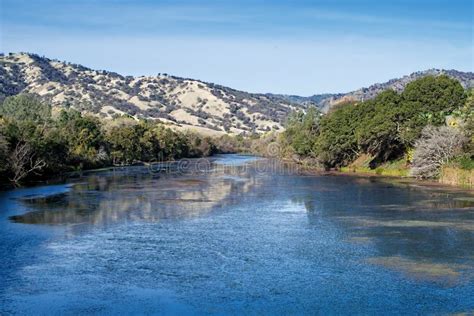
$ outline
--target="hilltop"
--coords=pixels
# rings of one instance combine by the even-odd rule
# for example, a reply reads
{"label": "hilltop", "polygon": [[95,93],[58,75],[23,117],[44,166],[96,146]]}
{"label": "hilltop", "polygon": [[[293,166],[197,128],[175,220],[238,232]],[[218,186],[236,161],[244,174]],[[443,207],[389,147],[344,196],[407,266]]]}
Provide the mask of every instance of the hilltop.
{"label": "hilltop", "polygon": [[158,120],[176,129],[190,129],[205,134],[242,134],[261,133],[273,130],[282,130],[289,113],[297,109],[305,109],[311,105],[318,107],[322,112],[326,112],[335,105],[349,101],[362,101],[373,98],[385,89],[393,89],[399,92],[410,82],[425,76],[444,74],[459,81],[464,88],[474,87],[474,73],[451,70],[434,69],[422,71],[383,83],[378,83],[371,86],[347,93],[327,94],[318,94],[307,97],[289,95],[248,93],[212,83],[164,74],[153,76],[125,76],[105,70],[94,70],[77,64],[51,59],[28,53],[11,53],[7,55],[0,55],[0,98],[21,93],[35,93],[56,108],[65,108],[72,107],[86,113],[90,113],[106,119],[125,114],[138,118]]}
{"label": "hilltop", "polygon": [[0,57],[0,93],[3,97],[23,93],[35,93],[55,107],[72,107],[84,112],[92,113],[104,118],[111,118],[118,115],[128,114],[136,118],[160,120],[177,128],[190,129],[209,134],[229,132],[234,134],[260,132],[281,129],[288,114],[301,105],[276,96],[249,93],[210,83],[163,74],[152,76],[133,77],[102,70],[93,70],[84,66],[51,59],[28,53],[15,53]]}
{"label": "hilltop", "polygon": [[407,84],[416,80],[430,75],[434,76],[438,76],[442,74],[446,75],[451,78],[458,80],[465,89],[474,87],[474,72],[465,72],[454,70],[430,69],[428,70],[415,72],[409,75],[404,76],[400,78],[392,79],[383,83],[377,83],[370,86],[346,93],[324,94],[316,94],[308,97],[304,97],[293,95],[283,95],[267,94],[272,97],[282,98],[292,102],[307,106],[311,104],[316,105],[322,112],[326,112],[333,106],[346,102],[363,101],[375,98],[377,95],[385,90],[390,89],[394,90],[398,92],[402,92]]}

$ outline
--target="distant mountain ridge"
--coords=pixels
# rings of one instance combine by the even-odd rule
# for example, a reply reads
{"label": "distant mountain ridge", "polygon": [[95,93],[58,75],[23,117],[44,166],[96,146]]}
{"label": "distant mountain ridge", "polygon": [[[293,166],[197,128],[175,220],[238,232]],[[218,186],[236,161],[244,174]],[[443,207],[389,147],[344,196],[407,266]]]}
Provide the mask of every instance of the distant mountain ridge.
{"label": "distant mountain ridge", "polygon": [[0,55],[0,98],[21,93],[33,93],[52,104],[56,108],[70,107],[105,118],[111,118],[117,115],[127,114],[134,117],[159,120],[177,129],[190,129],[206,134],[220,134],[227,133],[240,134],[261,133],[273,130],[281,130],[289,113],[313,105],[326,112],[333,106],[346,101],[358,101],[370,99],[387,89],[403,90],[407,83],[427,75],[445,74],[459,81],[466,88],[474,87],[474,73],[451,70],[443,70],[433,69],[414,73],[410,75],[347,93],[313,95],[308,97],[274,94],[261,94],[244,92],[216,84],[162,74],[155,76],[142,76],[138,77],[124,76],[113,72],[90,69],[81,65],[64,62],[28,53],[12,53],[7,55]]}
{"label": "distant mountain ridge", "polygon": [[392,79],[384,83],[377,83],[365,88],[361,88],[352,92],[331,94],[318,94],[307,97],[304,97],[292,95],[282,95],[268,94],[272,96],[285,99],[292,102],[304,105],[314,104],[325,113],[333,106],[348,101],[362,101],[374,98],[377,95],[381,92],[388,89],[392,89],[398,92],[402,91],[408,83],[423,77],[430,75],[437,76],[443,74],[459,81],[464,88],[474,88],[474,72],[463,72],[455,70],[430,69],[423,71],[415,72],[409,75],[404,76],[400,78]]}

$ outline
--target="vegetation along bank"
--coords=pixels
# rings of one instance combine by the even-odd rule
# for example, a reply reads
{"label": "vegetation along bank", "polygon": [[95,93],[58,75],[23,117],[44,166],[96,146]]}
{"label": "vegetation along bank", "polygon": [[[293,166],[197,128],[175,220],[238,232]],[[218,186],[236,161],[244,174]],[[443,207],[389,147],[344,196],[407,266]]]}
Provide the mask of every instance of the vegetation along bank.
{"label": "vegetation along bank", "polygon": [[[5,98],[0,106],[0,182],[18,184],[53,176],[70,171],[144,162],[166,161],[188,157],[203,157],[219,152],[248,152],[256,154],[278,156],[282,159],[289,159],[313,168],[334,169],[349,172],[395,176],[408,176],[424,179],[438,179],[442,183],[473,188],[474,152],[473,138],[474,134],[474,93],[463,88],[457,80],[442,75],[424,77],[409,83],[403,91],[386,90],[373,99],[361,102],[343,103],[333,108],[325,115],[313,106],[305,111],[295,111],[288,118],[284,131],[264,134],[210,137],[191,132],[173,130],[156,120],[138,120],[127,115],[104,119],[72,109],[58,109],[32,95],[21,94]],[[269,145],[277,145],[278,153],[274,148]]]}
{"label": "vegetation along bank", "polygon": [[474,94],[472,90],[466,92],[458,81],[443,76],[428,76],[409,83],[401,94],[389,89],[383,92],[373,99],[362,102],[341,104],[323,116],[315,107],[305,112],[294,112],[289,119],[285,131],[277,138],[282,149],[281,156],[305,163],[309,161],[314,166],[326,169],[334,168],[347,172],[355,172],[395,176],[410,176],[422,179],[438,179],[443,183],[473,187],[474,151]]}

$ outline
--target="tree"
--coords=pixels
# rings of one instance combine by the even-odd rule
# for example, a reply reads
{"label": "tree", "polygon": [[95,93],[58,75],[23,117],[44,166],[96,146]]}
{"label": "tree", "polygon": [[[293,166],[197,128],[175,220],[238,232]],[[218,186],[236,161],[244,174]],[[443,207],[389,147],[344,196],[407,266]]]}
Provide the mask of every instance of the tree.
{"label": "tree", "polygon": [[112,127],[107,133],[106,139],[110,146],[111,154],[114,164],[129,164],[142,158],[142,149],[140,145],[140,139],[143,135],[143,131],[138,124],[133,125],[121,125]]}
{"label": "tree", "polygon": [[43,123],[47,121],[51,118],[51,105],[41,102],[38,98],[33,95],[25,94],[19,94],[21,95],[11,96],[6,98],[0,106],[0,115],[16,120],[21,121],[30,121],[38,123],[39,122]]}
{"label": "tree", "polygon": [[4,173],[8,168],[8,142],[4,136],[0,132],[0,175]]}
{"label": "tree", "polygon": [[0,120],[0,174],[1,174],[7,170],[7,160],[9,148],[9,143],[7,138],[5,135],[5,128],[6,130],[5,122],[1,117]]}
{"label": "tree", "polygon": [[18,143],[8,158],[9,166],[12,172],[12,178],[10,179],[15,185],[19,185],[20,181],[32,174],[38,174],[39,171],[46,166],[46,162],[42,159],[37,157],[34,152],[30,145],[26,143]]}
{"label": "tree", "polygon": [[[413,146],[414,142],[420,137],[422,129],[427,125],[439,126],[444,124],[446,116],[464,105],[466,98],[465,92],[459,82],[446,76],[442,75],[437,77],[429,76],[414,81],[407,85],[403,93],[399,94],[392,90],[388,90],[381,93],[374,99],[354,104],[341,104],[333,108],[330,112],[320,119],[314,120],[315,116],[301,113],[295,113],[288,119],[287,130],[283,133],[282,142],[285,147],[291,147],[295,153],[304,156],[318,156],[319,160],[327,167],[338,167],[351,162],[360,154],[365,153],[372,157],[371,167],[402,155]],[[467,130],[473,129],[471,125],[467,124]],[[473,113],[471,109],[463,112]]]}
{"label": "tree", "polygon": [[360,107],[365,107],[366,114],[363,121],[359,124],[356,132],[358,144],[364,152],[374,157],[374,162],[385,162],[390,158],[403,152],[403,147],[399,135],[399,129],[400,123],[398,119],[398,110],[401,96],[392,90],[387,90],[378,95],[374,100],[364,102]]}
{"label": "tree", "polygon": [[319,126],[321,117],[321,113],[314,107],[310,107],[306,113],[299,111],[294,112],[289,116],[283,136],[286,143],[290,144],[290,145],[296,154],[304,156],[310,155],[311,156],[316,156],[315,147],[316,140],[319,133]]}
{"label": "tree", "polygon": [[190,152],[190,145],[184,134],[176,132],[170,129],[160,125],[158,125],[154,130],[156,136],[160,143],[160,148],[162,148],[162,155],[163,159],[167,160],[178,159],[184,157],[188,157]]}
{"label": "tree", "polygon": [[470,89],[464,107],[459,110],[459,116],[463,122],[462,128],[463,128],[465,133],[469,140],[466,152],[471,155],[471,158],[474,158],[474,89]]}
{"label": "tree", "polygon": [[107,158],[99,154],[104,147],[104,136],[102,130],[102,125],[98,118],[88,115],[84,116],[79,112],[75,110],[61,111],[61,112],[57,121],[57,126],[64,136],[64,138],[68,145],[71,162],[75,164],[79,164],[94,165]]}
{"label": "tree", "polygon": [[359,125],[365,120],[365,116],[370,114],[373,108],[364,106],[361,104],[348,104],[339,108],[322,119],[320,126],[320,134],[316,143],[318,153],[322,163],[327,167],[341,166],[353,160],[361,152],[357,141],[356,132]]}
{"label": "tree", "polygon": [[443,125],[445,121],[445,117],[464,105],[466,99],[466,95],[464,89],[458,81],[445,75],[435,77],[433,76],[427,76],[409,83],[403,92],[398,115],[398,121],[402,122],[400,132],[401,140],[408,146],[413,145],[414,141],[420,137],[422,129],[429,124],[435,126]]}
{"label": "tree", "polygon": [[416,141],[412,167],[411,171],[411,175],[420,178],[436,178],[439,174],[440,167],[462,151],[463,145],[467,142],[467,138],[458,128],[454,128],[445,126],[438,127],[428,126],[423,129],[421,138]]}
{"label": "tree", "polygon": [[189,146],[189,154],[188,152],[189,157],[206,157],[211,155],[217,152],[217,148],[213,140],[209,137],[202,137],[195,133],[189,132],[185,134],[185,137]]}
{"label": "tree", "polygon": [[61,111],[56,118],[51,117],[51,107],[30,95],[21,95],[8,98],[0,105],[0,175],[6,179],[10,178],[13,183],[17,184],[35,175],[52,174],[67,170],[100,166],[113,162],[119,164],[128,164],[138,161],[146,161],[169,160],[192,156],[196,157],[207,156],[217,151],[213,139],[193,134],[185,134],[170,129],[157,122],[142,120],[138,121],[133,118],[121,117],[111,121],[100,121],[99,118],[88,115],[83,115],[78,111],[71,109]]}

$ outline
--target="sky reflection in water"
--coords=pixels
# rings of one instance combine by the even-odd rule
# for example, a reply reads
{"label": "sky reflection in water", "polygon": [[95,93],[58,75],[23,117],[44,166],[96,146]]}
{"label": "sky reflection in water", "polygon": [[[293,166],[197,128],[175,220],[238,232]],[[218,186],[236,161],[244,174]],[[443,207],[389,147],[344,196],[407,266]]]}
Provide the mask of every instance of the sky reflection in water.
{"label": "sky reflection in water", "polygon": [[202,169],[192,167],[197,161],[191,161],[178,172],[152,172],[146,167],[133,167],[93,173],[71,181],[70,187],[56,186],[6,192],[0,195],[1,217],[0,253],[3,259],[0,275],[0,312],[122,313],[126,312],[204,314],[250,313],[279,314],[341,312],[370,313],[446,313],[474,311],[474,205],[471,193],[409,184],[398,181],[340,176],[305,176],[269,160],[227,154],[201,163],[209,167]]}

